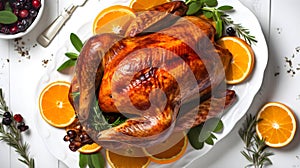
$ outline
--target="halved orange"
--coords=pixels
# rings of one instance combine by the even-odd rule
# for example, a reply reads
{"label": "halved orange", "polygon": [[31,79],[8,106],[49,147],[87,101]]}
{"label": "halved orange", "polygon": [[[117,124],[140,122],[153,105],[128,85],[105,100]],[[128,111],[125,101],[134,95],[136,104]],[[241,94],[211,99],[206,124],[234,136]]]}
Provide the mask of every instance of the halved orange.
{"label": "halved orange", "polygon": [[233,57],[231,63],[228,67],[225,74],[226,76],[226,80],[227,84],[238,84],[246,80],[253,70],[254,65],[255,61],[254,51],[252,49],[245,41],[238,37],[230,36],[225,36],[227,37],[223,37],[217,41],[218,44],[227,49],[230,51]]}
{"label": "halved orange", "polygon": [[180,159],[184,154],[186,150],[188,143],[188,139],[184,132],[177,132],[179,133],[174,133],[166,140],[162,143],[155,145],[151,147],[144,148],[145,153],[149,156],[150,160],[156,163],[162,164],[166,164],[174,162]]}
{"label": "halved orange", "polygon": [[87,144],[78,149],[79,152],[82,153],[88,154],[93,153],[100,151],[100,150],[102,147],[96,143],[91,143],[93,144]]}
{"label": "halved orange", "polygon": [[256,131],[259,138],[264,139],[266,144],[271,147],[281,147],[285,146],[291,142],[295,134],[296,130],[296,121],[295,116],[293,112],[289,107],[284,104],[277,102],[270,102],[266,104],[265,104],[259,112],[257,116],[257,118],[259,121],[256,126]]}
{"label": "halved orange", "polygon": [[61,81],[57,81],[49,84],[44,88],[40,94],[39,99],[39,107],[40,113],[42,117],[45,121],[51,125],[56,127],[63,128],[73,123],[73,122],[76,118],[75,112],[72,106],[69,101],[68,96],[70,86],[70,82]]}
{"label": "halved orange", "polygon": [[126,6],[119,5],[116,5],[106,8],[99,13],[94,20],[93,25],[93,34],[109,33],[113,33],[123,35],[125,32],[130,23],[135,17],[135,15],[132,9]]}
{"label": "halved orange", "polygon": [[112,168],[145,168],[149,165],[150,161],[150,159],[149,158],[145,156],[146,157],[133,157],[121,155],[114,153],[108,150],[106,150],[106,157],[109,164]]}
{"label": "halved orange", "polygon": [[136,11],[145,10],[155,6],[163,4],[172,1],[170,0],[133,0],[131,1],[129,6],[134,10]]}

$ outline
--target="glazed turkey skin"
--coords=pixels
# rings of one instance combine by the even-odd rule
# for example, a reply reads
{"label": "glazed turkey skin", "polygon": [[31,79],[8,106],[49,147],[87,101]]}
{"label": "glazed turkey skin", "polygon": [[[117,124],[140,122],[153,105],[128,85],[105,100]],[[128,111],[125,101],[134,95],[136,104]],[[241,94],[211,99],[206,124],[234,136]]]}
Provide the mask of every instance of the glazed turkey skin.
{"label": "glazed turkey skin", "polygon": [[[177,1],[153,7],[153,11],[166,12],[160,15],[152,11],[137,14],[137,17],[130,26],[124,37],[114,34],[102,34],[94,36],[86,42],[79,56],[72,82],[69,96],[80,121],[84,125],[88,121],[92,104],[96,98],[100,109],[105,113],[121,113],[128,118],[125,122],[117,126],[98,132],[92,129],[94,139],[100,143],[109,140],[122,141],[122,140],[145,143],[143,139],[135,139],[131,137],[149,137],[162,133],[173,125],[176,131],[180,131],[189,129],[204,122],[208,119],[218,115],[234,102],[236,97],[235,92],[219,86],[224,86],[225,72],[232,58],[231,53],[215,43],[215,35],[216,31],[212,24],[206,20],[195,16],[184,16],[187,8],[183,2]],[[75,100],[71,93],[80,92],[79,100]],[[188,104],[189,108],[182,108]],[[153,136],[151,140],[158,140]],[[171,22],[163,24],[166,20]],[[173,15],[168,17],[169,12]]]}
{"label": "glazed turkey skin", "polygon": [[[105,68],[99,93],[99,104],[101,109],[106,112],[118,112],[117,106],[125,105],[122,112],[140,115],[141,109],[146,109],[150,106],[149,95],[152,88],[161,88],[168,96],[173,98],[176,102],[180,101],[184,102],[188,100],[182,100],[177,96],[187,99],[198,92],[202,97],[210,91],[212,85],[215,87],[224,81],[224,72],[231,59],[231,55],[227,50],[220,47],[214,42],[215,29],[210,23],[203,19],[193,16],[187,16],[180,19],[173,25],[160,31],[147,35],[130,38],[126,38],[116,43],[104,57]],[[189,82],[190,76],[185,75],[191,70],[197,82],[199,90],[189,90],[195,86]],[[185,86],[178,88],[177,81],[185,82]],[[137,111],[131,106],[126,106],[131,103],[134,105]],[[181,93],[185,93],[185,95],[179,95],[179,89],[182,89]],[[117,98],[113,99],[113,92],[117,94]]]}

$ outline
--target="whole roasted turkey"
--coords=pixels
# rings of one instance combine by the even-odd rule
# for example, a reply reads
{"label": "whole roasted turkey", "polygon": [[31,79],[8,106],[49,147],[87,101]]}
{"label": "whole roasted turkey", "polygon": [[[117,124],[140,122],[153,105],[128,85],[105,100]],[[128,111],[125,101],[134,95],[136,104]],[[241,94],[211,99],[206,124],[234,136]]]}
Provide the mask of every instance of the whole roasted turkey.
{"label": "whole roasted turkey", "polygon": [[[146,142],[162,140],[172,132],[186,130],[200,124],[210,118],[221,114],[235,99],[235,92],[227,89],[224,81],[226,68],[232,58],[230,52],[215,43],[215,28],[209,21],[196,16],[186,16],[187,7],[182,1],[176,1],[157,6],[146,11],[137,12],[136,17],[130,24],[124,36],[113,34],[101,34],[91,37],[85,44],[78,59],[75,72],[70,91],[70,97],[81,124],[91,133],[94,140],[99,143],[107,141],[119,141],[138,144],[142,144]],[[100,131],[96,131],[89,128],[89,119],[95,100],[104,114],[120,113],[128,119],[120,125]],[[80,93],[78,101],[73,100],[74,91]]]}

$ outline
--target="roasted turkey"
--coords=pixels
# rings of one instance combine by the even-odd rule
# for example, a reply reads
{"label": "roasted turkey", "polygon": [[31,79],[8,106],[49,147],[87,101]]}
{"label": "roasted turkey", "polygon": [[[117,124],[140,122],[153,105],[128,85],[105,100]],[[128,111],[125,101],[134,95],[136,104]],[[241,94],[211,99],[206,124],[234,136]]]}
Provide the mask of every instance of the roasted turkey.
{"label": "roasted turkey", "polygon": [[[118,141],[131,142],[137,144],[148,141],[157,141],[159,136],[165,137],[173,131],[187,130],[204,122],[209,118],[220,115],[235,99],[235,92],[227,89],[224,81],[226,68],[231,60],[231,53],[215,43],[215,28],[209,21],[195,16],[186,16],[187,7],[182,1],[175,1],[158,6],[146,11],[136,12],[136,19],[131,22],[124,36],[113,34],[101,34],[91,37],[85,44],[78,59],[70,91],[70,98],[80,121],[91,134],[95,141],[101,143],[107,141]],[[122,113],[127,119],[123,124],[97,132],[88,126],[92,105],[96,100],[103,114],[115,114]],[[81,92],[78,101],[74,100],[73,92]]]}

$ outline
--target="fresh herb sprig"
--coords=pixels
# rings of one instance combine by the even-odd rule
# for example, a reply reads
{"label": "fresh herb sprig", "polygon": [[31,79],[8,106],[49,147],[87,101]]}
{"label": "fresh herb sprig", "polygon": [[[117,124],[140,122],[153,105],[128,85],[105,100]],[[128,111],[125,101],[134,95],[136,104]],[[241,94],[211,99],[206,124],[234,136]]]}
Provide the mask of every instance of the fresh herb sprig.
{"label": "fresh herb sprig", "polygon": [[251,114],[246,116],[246,119],[242,127],[239,131],[239,135],[245,144],[244,151],[241,151],[242,155],[251,163],[245,167],[248,167],[261,168],[266,165],[271,165],[272,163],[270,159],[268,157],[274,154],[272,152],[264,151],[267,147],[264,140],[259,138],[256,132],[255,128],[258,121],[255,116],[252,116]]}
{"label": "fresh herb sprig", "polygon": [[[4,117],[1,124],[0,122],[0,141],[4,142],[8,145],[14,148],[17,153],[22,157],[17,159],[19,160],[19,161],[25,164],[30,168],[34,168],[34,159],[29,157],[28,151],[29,147],[29,145],[28,144],[23,142],[22,140],[21,131],[18,127],[17,125],[17,121],[13,120],[11,120],[8,122],[4,122]],[[8,111],[8,106],[6,105],[2,91],[1,87],[0,90],[0,112],[3,112],[0,116],[5,117],[5,112],[6,114],[7,115],[12,116],[12,113]],[[4,124],[6,125],[4,128]]]}
{"label": "fresh herb sprig", "polygon": [[250,31],[242,26],[241,24],[236,24],[229,16],[226,12],[234,10],[232,6],[226,5],[218,7],[218,1],[216,0],[186,0],[185,4],[187,4],[189,8],[188,7],[187,15],[198,15],[202,14],[209,19],[213,19],[213,20],[216,24],[216,29],[217,37],[220,38],[223,34],[223,30],[225,26],[233,26],[235,29],[239,37],[243,37],[248,44],[256,43],[257,41],[253,35],[250,35]]}
{"label": "fresh herb sprig", "polygon": [[[69,58],[69,59],[62,64],[62,65],[56,70],[60,72],[75,65],[78,58],[78,53],[71,52],[67,52],[66,51],[65,56]],[[83,42],[81,40],[76,34],[72,33],[70,35],[70,40],[74,48],[80,53],[82,49],[83,45]]]}
{"label": "fresh herb sprig", "polygon": [[193,148],[198,150],[203,148],[205,143],[209,145],[214,145],[215,142],[213,141],[217,139],[217,137],[213,134],[216,133],[220,133],[223,129],[223,123],[221,119],[217,118],[212,118],[206,121],[206,122],[199,125],[190,129],[187,135],[190,143]]}

